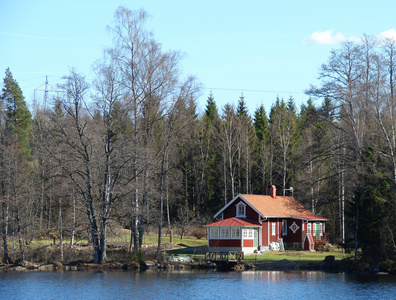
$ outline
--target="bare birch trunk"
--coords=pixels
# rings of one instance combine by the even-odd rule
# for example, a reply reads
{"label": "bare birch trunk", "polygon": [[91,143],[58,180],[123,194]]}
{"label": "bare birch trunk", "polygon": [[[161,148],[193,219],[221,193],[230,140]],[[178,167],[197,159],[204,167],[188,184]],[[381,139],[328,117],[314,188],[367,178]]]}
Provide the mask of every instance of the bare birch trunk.
{"label": "bare birch trunk", "polygon": [[161,164],[160,184],[160,211],[158,229],[158,241],[157,254],[157,258],[160,258],[161,246],[162,229],[163,213],[163,187],[165,172],[165,155],[164,153]]}
{"label": "bare birch trunk", "polygon": [[8,241],[8,236],[9,216],[9,208],[5,201],[2,204],[2,212],[3,226],[2,230],[3,244],[3,263],[7,263],[6,264],[10,262],[9,260]]}
{"label": "bare birch trunk", "polygon": [[59,223],[59,238],[60,240],[59,244],[60,254],[60,261],[63,262],[64,258],[63,243],[63,239],[62,216],[62,202],[60,197],[59,199],[59,211],[58,215]]}
{"label": "bare birch trunk", "polygon": [[76,218],[76,207],[74,191],[74,187],[73,186],[72,195],[72,222],[71,237],[70,246],[73,247],[75,238],[75,234]]}
{"label": "bare birch trunk", "polygon": [[21,222],[19,215],[19,211],[17,210],[16,214],[17,230],[18,242],[19,246],[20,256],[21,260],[24,260],[24,250],[22,236],[22,231],[20,222]]}

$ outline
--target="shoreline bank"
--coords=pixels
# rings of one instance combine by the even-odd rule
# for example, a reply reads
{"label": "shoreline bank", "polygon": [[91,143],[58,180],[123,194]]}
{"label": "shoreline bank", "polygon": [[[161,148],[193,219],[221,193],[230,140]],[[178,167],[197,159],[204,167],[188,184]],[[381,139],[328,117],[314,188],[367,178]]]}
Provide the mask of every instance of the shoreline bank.
{"label": "shoreline bank", "polygon": [[277,261],[265,262],[254,264],[244,262],[237,265],[231,266],[217,265],[213,263],[170,263],[168,262],[162,263],[150,260],[140,264],[136,262],[124,263],[117,262],[111,263],[97,264],[86,262],[76,262],[68,264],[64,264],[57,262],[41,264],[24,261],[14,264],[0,264],[0,272],[66,272],[70,271],[93,272],[130,271],[157,271],[192,270],[239,271],[252,271],[250,270],[265,271],[320,271],[332,273],[344,273],[357,274],[378,275],[393,274],[390,272],[386,272],[376,267],[372,267],[360,263],[354,264],[350,262],[338,261],[327,257],[323,262],[296,262],[285,259]]}

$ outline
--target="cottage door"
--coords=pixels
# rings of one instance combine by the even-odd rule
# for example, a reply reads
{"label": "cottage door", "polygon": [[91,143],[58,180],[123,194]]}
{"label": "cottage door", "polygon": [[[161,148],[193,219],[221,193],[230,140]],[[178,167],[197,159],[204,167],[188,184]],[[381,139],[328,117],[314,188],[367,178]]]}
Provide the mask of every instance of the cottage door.
{"label": "cottage door", "polygon": [[314,223],[314,227],[315,233],[317,239],[320,239],[320,223]]}
{"label": "cottage door", "polygon": [[255,247],[258,247],[258,229],[253,229],[254,233],[254,242],[253,246]]}

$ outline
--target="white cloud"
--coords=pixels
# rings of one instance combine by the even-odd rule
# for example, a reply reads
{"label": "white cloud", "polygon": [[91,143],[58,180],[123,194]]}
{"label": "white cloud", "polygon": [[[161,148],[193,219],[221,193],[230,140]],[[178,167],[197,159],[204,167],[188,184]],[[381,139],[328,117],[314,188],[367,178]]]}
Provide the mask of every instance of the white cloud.
{"label": "white cloud", "polygon": [[396,31],[395,29],[391,29],[380,33],[378,36],[379,39],[384,39],[388,38],[391,39],[396,40]]}
{"label": "white cloud", "polygon": [[[337,44],[344,41],[350,41],[358,43],[362,41],[362,39],[354,36],[346,37],[340,32],[334,33],[332,29],[325,31],[318,31],[314,32],[307,38],[302,41],[303,44],[320,45],[326,45]],[[377,35],[377,38],[381,40],[388,38],[388,39],[392,39],[396,41],[396,29],[392,28]]]}
{"label": "white cloud", "polygon": [[346,38],[343,34],[338,32],[338,33],[333,34],[333,29],[329,29],[331,30],[323,31],[317,31],[312,33],[311,36],[304,40],[303,39],[303,44],[314,44],[318,45],[325,44],[329,45],[330,44],[337,44],[341,42],[346,40]]}

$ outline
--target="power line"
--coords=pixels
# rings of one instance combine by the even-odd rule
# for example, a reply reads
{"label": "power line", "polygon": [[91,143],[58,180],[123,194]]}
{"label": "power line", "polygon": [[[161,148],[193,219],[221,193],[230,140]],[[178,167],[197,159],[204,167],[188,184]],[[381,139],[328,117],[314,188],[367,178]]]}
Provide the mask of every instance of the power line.
{"label": "power line", "polygon": [[202,89],[209,90],[215,90],[232,91],[247,92],[251,92],[270,93],[281,93],[298,94],[305,94],[304,92],[288,91],[272,91],[268,90],[246,89],[225,88],[220,88],[206,87]]}
{"label": "power line", "polygon": [[34,80],[41,79],[42,77],[43,76],[38,76],[40,77],[29,78],[21,80],[18,80],[18,82],[24,82]]}

